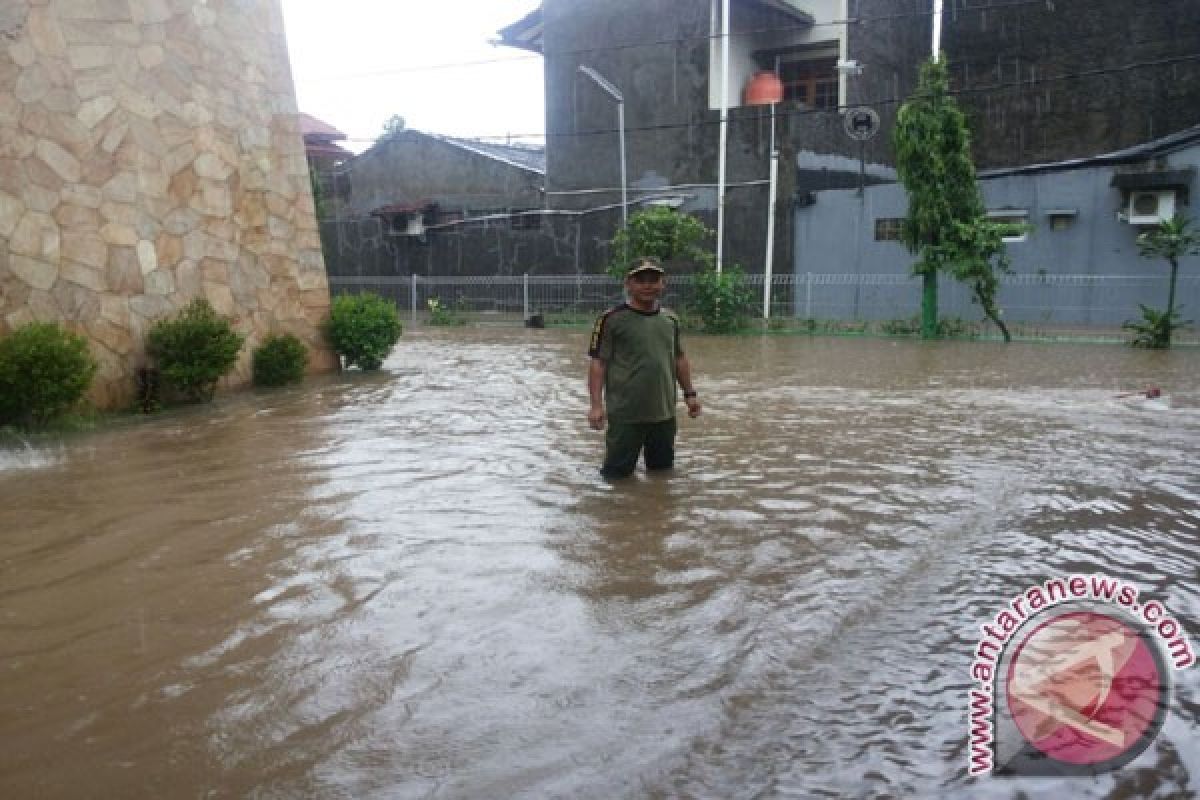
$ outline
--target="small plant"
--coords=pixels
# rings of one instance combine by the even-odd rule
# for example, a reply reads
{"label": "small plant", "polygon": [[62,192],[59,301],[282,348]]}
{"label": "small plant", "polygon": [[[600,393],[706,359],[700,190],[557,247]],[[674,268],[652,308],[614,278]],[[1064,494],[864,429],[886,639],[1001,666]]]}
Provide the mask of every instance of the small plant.
{"label": "small plant", "polygon": [[0,422],[32,427],[42,427],[67,411],[79,401],[88,389],[97,367],[84,338],[69,332],[52,323],[31,323],[0,339]]}
{"label": "small plant", "polygon": [[428,299],[426,304],[430,314],[429,324],[443,326],[463,325],[467,322],[457,313],[464,308],[465,304],[461,297],[453,309],[445,304],[436,296]]}
{"label": "small plant", "polygon": [[1170,347],[1172,331],[1190,326],[1191,321],[1181,319],[1177,310],[1159,311],[1142,304],[1138,304],[1144,318],[1140,321],[1130,321],[1123,324],[1122,328],[1135,334],[1130,342],[1131,346],[1150,349],[1166,349]]}
{"label": "small plant", "polygon": [[245,337],[233,330],[230,320],[218,314],[204,298],[196,298],[174,318],[157,321],[147,336],[148,352],[156,359],[159,372],[166,383],[193,402],[209,402],[213,397],[218,380],[233,369]]}
{"label": "small plant", "polygon": [[901,336],[914,335],[920,333],[921,327],[920,322],[920,318],[915,316],[905,319],[896,319],[886,320],[880,323],[880,330],[885,334],[890,335]]}
{"label": "small plant", "polygon": [[[961,338],[976,338],[979,334],[978,326],[959,317],[943,317],[938,320],[937,333],[938,337]],[[1004,341],[1010,341],[1007,336]]]}
{"label": "small plant", "polygon": [[303,378],[308,364],[309,354],[303,343],[293,334],[269,335],[253,353],[253,378],[256,385],[274,387],[300,382]]}
{"label": "small plant", "polygon": [[693,298],[690,310],[702,319],[705,331],[713,333],[730,333],[744,328],[747,323],[748,309],[753,299],[750,289],[746,284],[744,274],[739,266],[732,266],[721,273],[710,267],[704,268],[693,276]]}
{"label": "small plant", "polygon": [[331,314],[326,326],[327,335],[335,351],[344,359],[347,366],[357,366],[366,371],[379,369],[401,336],[403,330],[394,303],[374,293],[367,292],[354,295],[340,295],[332,301]]}
{"label": "small plant", "polygon": [[1142,305],[1143,321],[1126,323],[1123,327],[1138,333],[1131,345],[1164,349],[1170,347],[1173,330],[1189,323],[1179,321],[1175,306],[1176,286],[1180,259],[1187,256],[1200,254],[1200,232],[1191,227],[1191,220],[1183,215],[1176,215],[1173,219],[1164,221],[1157,227],[1141,233],[1136,239],[1139,251],[1143,258],[1163,258],[1170,266],[1169,288],[1167,306],[1164,312],[1154,312]]}

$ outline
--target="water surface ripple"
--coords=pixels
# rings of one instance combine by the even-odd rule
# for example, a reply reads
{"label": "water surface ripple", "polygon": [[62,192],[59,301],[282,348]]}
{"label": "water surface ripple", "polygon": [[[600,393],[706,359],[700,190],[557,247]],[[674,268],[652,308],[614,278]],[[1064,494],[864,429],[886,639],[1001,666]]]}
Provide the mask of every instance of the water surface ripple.
{"label": "water surface ripple", "polygon": [[[1200,616],[1200,352],[1142,353],[1119,347],[957,344],[775,337],[690,340],[706,415],[681,422],[679,469],[610,485],[596,475],[602,439],[585,428],[583,333],[486,329],[409,333],[381,374],[317,378],[299,389],[252,394],[64,440],[0,441],[0,797],[634,798],[883,797],[1182,797],[1200,792],[1200,681],[1195,670],[1176,674],[1175,703],[1157,743],[1121,772],[1086,781],[968,780],[965,707],[977,627],[1024,587],[1070,571],[1111,573],[1166,601],[1196,643]],[[1118,390],[1163,385],[1173,408],[1155,412],[1114,398]]]}

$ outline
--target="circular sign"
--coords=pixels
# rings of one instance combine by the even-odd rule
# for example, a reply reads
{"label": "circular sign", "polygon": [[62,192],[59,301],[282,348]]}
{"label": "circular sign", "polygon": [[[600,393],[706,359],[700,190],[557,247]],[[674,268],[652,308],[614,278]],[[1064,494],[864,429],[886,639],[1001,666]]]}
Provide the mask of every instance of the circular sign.
{"label": "circular sign", "polygon": [[843,118],[844,129],[848,136],[854,139],[862,141],[868,140],[877,134],[880,128],[880,119],[878,114],[874,109],[867,107],[857,107],[847,111]]}
{"label": "circular sign", "polygon": [[1009,709],[1023,738],[1046,757],[1065,764],[1115,767],[1128,762],[1146,749],[1164,723],[1168,679],[1155,647],[1142,634],[1120,620],[1103,613],[1077,612],[1061,615],[1037,627],[1019,646],[1009,667],[1006,686]]}

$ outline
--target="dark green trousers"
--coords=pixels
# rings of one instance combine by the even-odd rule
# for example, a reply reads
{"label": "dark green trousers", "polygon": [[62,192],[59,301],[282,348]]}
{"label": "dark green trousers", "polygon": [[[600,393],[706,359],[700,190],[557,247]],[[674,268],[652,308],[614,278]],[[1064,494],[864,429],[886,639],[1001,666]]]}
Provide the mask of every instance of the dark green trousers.
{"label": "dark green trousers", "polygon": [[677,429],[676,419],[672,418],[664,421],[652,423],[609,423],[606,434],[605,459],[600,471],[603,476],[610,479],[626,477],[634,471],[640,454],[644,451],[644,459],[647,470],[660,470],[672,468],[674,458],[674,445]]}

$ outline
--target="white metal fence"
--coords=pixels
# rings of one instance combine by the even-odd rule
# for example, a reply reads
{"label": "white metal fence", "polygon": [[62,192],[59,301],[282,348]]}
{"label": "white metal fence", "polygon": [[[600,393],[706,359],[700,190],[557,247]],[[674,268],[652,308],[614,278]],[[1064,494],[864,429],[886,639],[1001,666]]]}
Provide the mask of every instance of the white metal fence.
{"label": "white metal fence", "polygon": [[[538,315],[548,324],[582,322],[621,301],[623,291],[619,280],[603,275],[426,277],[411,276],[330,276],[331,289],[335,294],[372,291],[393,299],[413,324],[430,320],[429,303],[434,298],[444,311],[443,320],[519,324]],[[1034,336],[1118,332],[1123,322],[1140,318],[1139,303],[1158,309],[1165,307],[1169,279],[1164,275],[1097,276],[1093,275],[1024,275],[1003,276],[997,298],[1005,319],[1016,332]],[[811,329],[816,322],[827,328],[900,330],[919,313],[922,283],[910,275],[884,274],[855,275],[810,273],[801,275],[784,274],[772,277],[770,312],[772,325],[806,322]],[[995,334],[963,284],[944,277],[939,282],[939,309],[941,317],[959,320],[983,334]],[[1181,276],[1177,283],[1177,305],[1187,320],[1200,309],[1200,276]],[[692,305],[692,282],[689,276],[670,277],[663,304],[686,312]],[[747,310],[751,317],[762,317],[763,275],[745,276],[755,298]],[[1198,341],[1194,330],[1180,331],[1179,342]]]}

